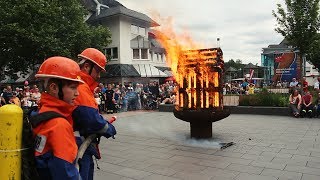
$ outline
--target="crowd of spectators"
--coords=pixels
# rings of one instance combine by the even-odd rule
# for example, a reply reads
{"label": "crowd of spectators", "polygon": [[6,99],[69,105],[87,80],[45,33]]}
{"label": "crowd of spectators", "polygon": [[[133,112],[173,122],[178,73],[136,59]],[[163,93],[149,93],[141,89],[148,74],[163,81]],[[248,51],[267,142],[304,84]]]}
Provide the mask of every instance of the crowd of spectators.
{"label": "crowd of spectators", "polygon": [[11,85],[6,85],[3,90],[0,91],[1,95],[0,96],[1,102],[0,106],[7,104],[15,104],[23,108],[23,109],[27,109],[33,107],[38,106],[39,101],[41,96],[41,93],[38,88],[37,85],[33,85],[32,88],[26,83],[25,84],[23,87],[17,87],[13,89]]}
{"label": "crowd of spectators", "polygon": [[[151,110],[152,109],[157,109],[159,104],[175,104],[175,92],[176,84],[172,81],[168,81],[160,85],[156,82],[151,82],[147,84],[139,83],[129,83],[125,85],[124,84],[106,83],[105,84],[101,83],[96,88],[94,94],[97,103],[99,107],[100,113],[112,113],[143,109]],[[7,85],[0,91],[1,95],[1,106],[7,104],[15,104],[25,109],[28,109],[39,105],[39,101],[41,97],[41,93],[37,85],[33,85],[31,89],[29,85],[30,84],[27,83],[22,87],[17,86],[14,91],[11,85]]]}
{"label": "crowd of spectators", "polygon": [[111,84],[104,84],[100,83],[98,87],[95,90],[95,96],[101,112],[111,113],[135,110],[140,109],[146,109],[148,110],[153,109],[157,109],[159,104],[163,103],[167,104],[171,103],[172,105],[175,101],[175,89],[176,85],[173,81],[169,81],[160,85],[156,82],[151,82],[147,84],[139,83],[130,83],[127,85],[109,83]]}
{"label": "crowd of spectators", "polygon": [[[309,118],[316,116],[317,118],[320,114],[320,93],[319,86],[320,82],[320,78],[319,76],[313,86],[313,90],[310,86],[306,80],[306,78],[302,78],[301,82],[298,82],[294,77],[292,80],[289,85],[290,90],[291,88],[291,93],[289,97],[289,108],[290,108],[293,115],[293,116],[298,117],[311,117]],[[312,94],[310,91],[311,89],[313,92]],[[314,99],[314,96],[316,96],[316,99]]]}
{"label": "crowd of spectators", "polygon": [[230,94],[235,94],[239,95],[243,94],[247,95],[256,93],[255,92],[255,88],[256,86],[254,82],[249,80],[246,77],[242,82],[236,81],[235,81],[231,83],[225,83],[223,87],[223,95]]}

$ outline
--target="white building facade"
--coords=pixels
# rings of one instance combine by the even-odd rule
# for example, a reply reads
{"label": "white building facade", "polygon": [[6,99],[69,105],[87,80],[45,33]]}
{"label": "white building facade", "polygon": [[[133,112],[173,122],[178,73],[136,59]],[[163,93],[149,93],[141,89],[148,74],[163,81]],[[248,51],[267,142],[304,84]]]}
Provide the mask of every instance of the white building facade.
{"label": "white building facade", "polygon": [[111,38],[112,42],[105,48],[105,53],[107,56],[109,61],[106,67],[106,73],[102,77],[102,81],[117,83],[130,83],[134,82],[143,83],[147,83],[151,81],[161,81],[170,76],[170,68],[167,67],[165,50],[161,46],[155,39],[151,28],[159,25],[146,15],[129,9],[118,3],[116,6],[109,6],[101,9],[100,14],[92,13],[91,17],[87,20],[88,23],[93,24],[99,24],[103,26],[108,27],[112,34]]}

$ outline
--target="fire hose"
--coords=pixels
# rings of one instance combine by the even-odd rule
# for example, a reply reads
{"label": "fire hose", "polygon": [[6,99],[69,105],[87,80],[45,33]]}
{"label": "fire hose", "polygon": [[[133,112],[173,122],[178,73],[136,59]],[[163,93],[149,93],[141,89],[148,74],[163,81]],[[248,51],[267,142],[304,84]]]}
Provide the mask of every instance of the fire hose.
{"label": "fire hose", "polygon": [[[83,156],[85,152],[90,145],[94,139],[95,139],[100,135],[98,134],[92,134],[88,136],[81,145],[78,150],[78,155],[77,153],[76,162],[75,160],[76,164],[75,165],[78,170],[80,169],[79,164],[79,160],[82,159]],[[112,123],[116,120],[116,116],[113,116],[109,121],[109,123]],[[108,125],[107,123],[105,128],[108,129]]]}

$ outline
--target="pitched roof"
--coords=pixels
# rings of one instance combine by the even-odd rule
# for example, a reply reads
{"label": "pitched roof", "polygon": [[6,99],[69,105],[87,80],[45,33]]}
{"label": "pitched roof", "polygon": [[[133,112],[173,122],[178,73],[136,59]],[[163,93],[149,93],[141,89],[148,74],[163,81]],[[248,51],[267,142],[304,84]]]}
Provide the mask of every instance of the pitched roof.
{"label": "pitched roof", "polygon": [[[83,0],[81,1],[83,5],[87,10],[95,12],[96,10],[96,3],[92,0]],[[111,8],[112,7],[123,6],[122,4],[115,0],[98,0],[98,2]]]}
{"label": "pitched roof", "polygon": [[243,67],[247,69],[252,68],[259,68],[259,66],[254,65],[251,63],[248,64]]}
{"label": "pitched roof", "polygon": [[236,72],[238,70],[233,67],[230,67],[225,71],[228,72]]}
{"label": "pitched roof", "polygon": [[127,8],[123,6],[113,6],[115,7],[105,8],[107,9],[102,9],[99,15],[97,16],[94,14],[86,21],[91,22],[92,22],[117,15],[123,15],[136,19],[144,21],[150,24],[150,26],[159,26],[159,24],[154,21],[148,16],[144,14]]}

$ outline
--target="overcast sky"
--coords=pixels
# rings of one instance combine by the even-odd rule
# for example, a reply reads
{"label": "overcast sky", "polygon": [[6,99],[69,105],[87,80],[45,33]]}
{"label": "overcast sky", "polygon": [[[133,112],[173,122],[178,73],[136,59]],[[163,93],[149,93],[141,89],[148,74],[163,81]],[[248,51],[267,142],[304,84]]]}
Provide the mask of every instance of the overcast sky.
{"label": "overcast sky", "polygon": [[189,32],[193,40],[202,44],[206,44],[208,48],[217,46],[217,38],[220,38],[220,46],[224,53],[225,62],[231,59],[240,59],[245,63],[261,64],[261,57],[262,48],[266,47],[270,44],[279,44],[284,38],[273,30],[276,26],[276,21],[272,14],[272,10],[276,10],[276,4],[279,3],[283,4],[283,0],[199,0],[195,1],[189,0],[117,0],[128,8],[145,14],[151,17],[156,10],[162,18],[172,17],[174,21],[173,27],[178,33],[185,30]]}

